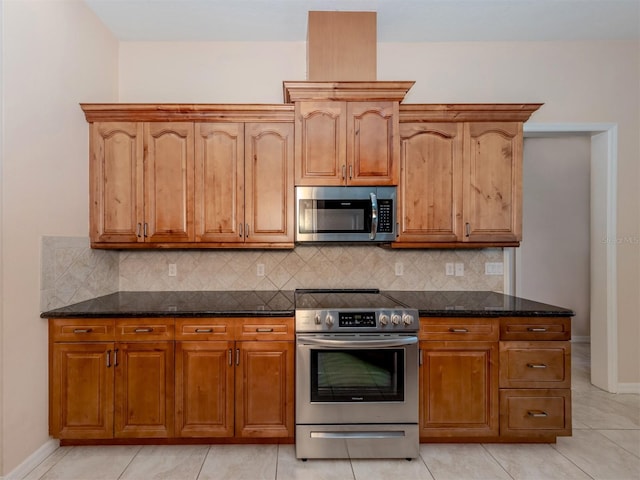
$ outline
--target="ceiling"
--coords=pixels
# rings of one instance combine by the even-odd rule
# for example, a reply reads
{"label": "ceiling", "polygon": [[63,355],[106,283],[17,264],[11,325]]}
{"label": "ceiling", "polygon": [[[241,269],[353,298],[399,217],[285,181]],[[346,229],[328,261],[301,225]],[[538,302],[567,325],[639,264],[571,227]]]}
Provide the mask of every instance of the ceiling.
{"label": "ceiling", "polygon": [[589,40],[627,40],[640,38],[640,0],[84,0],[120,41],[306,41],[307,12],[311,10],[377,11],[378,41],[385,42],[519,41]]}

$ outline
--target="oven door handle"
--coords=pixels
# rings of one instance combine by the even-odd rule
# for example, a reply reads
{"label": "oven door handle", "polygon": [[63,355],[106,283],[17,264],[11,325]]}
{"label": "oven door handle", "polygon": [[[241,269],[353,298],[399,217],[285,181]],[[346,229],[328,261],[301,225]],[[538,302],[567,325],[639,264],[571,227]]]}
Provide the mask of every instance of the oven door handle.
{"label": "oven door handle", "polygon": [[337,347],[346,348],[369,348],[374,347],[383,348],[400,347],[408,345],[417,344],[418,340],[417,336],[408,336],[408,337],[389,339],[377,340],[363,340],[358,337],[343,337],[339,339],[331,339],[310,337],[298,338],[298,346],[305,345],[323,346],[333,348]]}

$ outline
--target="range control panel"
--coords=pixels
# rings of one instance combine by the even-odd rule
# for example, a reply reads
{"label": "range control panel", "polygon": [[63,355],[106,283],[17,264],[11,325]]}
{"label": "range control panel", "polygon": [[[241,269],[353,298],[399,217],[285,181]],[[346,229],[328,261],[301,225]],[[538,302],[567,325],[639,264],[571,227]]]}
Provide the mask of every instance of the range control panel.
{"label": "range control panel", "polygon": [[397,308],[399,309],[344,309],[331,310],[297,309],[295,313],[296,332],[313,332],[324,331],[347,332],[365,332],[398,331],[413,332],[419,330],[419,320],[418,311],[414,309]]}

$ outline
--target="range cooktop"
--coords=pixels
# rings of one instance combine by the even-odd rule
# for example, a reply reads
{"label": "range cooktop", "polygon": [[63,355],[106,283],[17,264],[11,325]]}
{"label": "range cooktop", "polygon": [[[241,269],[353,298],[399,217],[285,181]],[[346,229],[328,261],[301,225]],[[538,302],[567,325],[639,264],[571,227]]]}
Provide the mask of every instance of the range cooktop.
{"label": "range cooktop", "polygon": [[396,300],[381,293],[376,289],[299,289],[295,291],[295,309],[316,309],[320,310],[351,309],[403,309],[408,307]]}

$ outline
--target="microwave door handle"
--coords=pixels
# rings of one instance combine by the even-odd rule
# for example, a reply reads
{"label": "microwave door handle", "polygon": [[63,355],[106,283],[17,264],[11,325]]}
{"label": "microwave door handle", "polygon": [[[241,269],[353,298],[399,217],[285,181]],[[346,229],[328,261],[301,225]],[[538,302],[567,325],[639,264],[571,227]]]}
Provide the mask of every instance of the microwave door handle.
{"label": "microwave door handle", "polygon": [[373,240],[375,239],[377,230],[378,222],[378,210],[377,197],[375,193],[371,192],[370,194],[372,211],[370,239]]}

